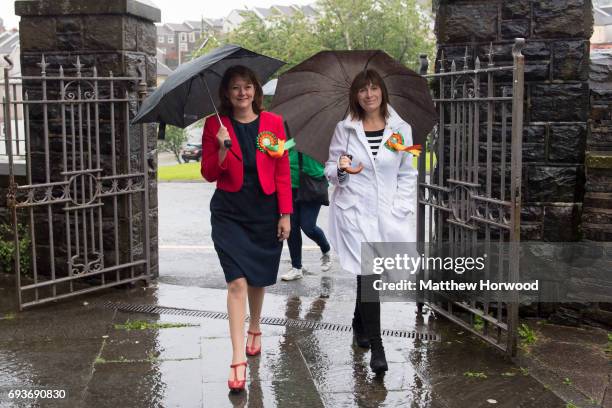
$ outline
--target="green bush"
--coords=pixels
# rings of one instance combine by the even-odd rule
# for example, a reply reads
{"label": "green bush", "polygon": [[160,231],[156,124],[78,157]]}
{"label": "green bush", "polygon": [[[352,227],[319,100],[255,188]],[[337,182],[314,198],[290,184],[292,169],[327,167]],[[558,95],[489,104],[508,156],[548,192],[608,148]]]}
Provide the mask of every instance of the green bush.
{"label": "green bush", "polygon": [[[14,262],[13,258],[14,254],[14,234],[12,226],[5,224],[0,224],[0,267],[2,271],[9,273],[14,272]],[[20,267],[22,272],[27,272],[30,270],[31,262],[31,240],[29,232],[26,226],[18,223],[19,243]]]}

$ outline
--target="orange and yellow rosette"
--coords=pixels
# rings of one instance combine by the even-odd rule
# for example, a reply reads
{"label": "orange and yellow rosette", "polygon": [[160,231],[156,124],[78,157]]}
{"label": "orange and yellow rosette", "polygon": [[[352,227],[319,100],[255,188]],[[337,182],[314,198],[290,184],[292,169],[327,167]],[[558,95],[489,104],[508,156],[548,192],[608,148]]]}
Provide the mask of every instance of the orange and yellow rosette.
{"label": "orange and yellow rosette", "polygon": [[273,133],[269,131],[263,131],[258,134],[256,145],[258,149],[263,153],[268,155],[273,158],[281,158],[285,151],[289,149],[295,145],[293,139],[287,142],[284,140],[280,139]]}
{"label": "orange and yellow rosette", "polygon": [[399,132],[394,132],[385,143],[386,148],[392,151],[405,151],[410,153],[417,157],[421,154],[422,146],[418,145],[405,146],[403,137]]}

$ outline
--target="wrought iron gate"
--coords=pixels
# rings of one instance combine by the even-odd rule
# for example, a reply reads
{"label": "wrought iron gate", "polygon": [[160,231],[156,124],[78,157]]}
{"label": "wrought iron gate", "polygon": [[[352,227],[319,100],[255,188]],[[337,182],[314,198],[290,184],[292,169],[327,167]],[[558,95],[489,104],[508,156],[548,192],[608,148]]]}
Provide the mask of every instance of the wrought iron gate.
{"label": "wrought iron gate", "polygon": [[[506,268],[506,274],[512,282],[518,281],[519,273],[518,244],[520,239],[521,182],[524,87],[524,58],[521,52],[524,45],[524,39],[517,39],[513,46],[513,66],[496,66],[493,60],[493,47],[489,50],[487,67],[483,67],[477,57],[473,69],[469,69],[467,48],[462,70],[458,70],[453,60],[450,71],[446,71],[444,55],[440,58],[440,67],[437,73],[424,76],[430,81],[439,115],[439,124],[426,141],[432,154],[428,157],[431,173],[428,181],[426,174],[426,155],[421,155],[419,161],[417,223],[417,240],[433,250],[443,245],[468,247],[480,243],[508,244],[509,252],[505,263],[499,263],[498,268]],[[426,301],[432,309],[511,355],[516,351],[518,315],[518,299],[514,294],[509,301],[471,300],[455,300],[438,291]],[[512,86],[507,80],[496,83],[495,79],[511,73]],[[426,58],[421,63],[423,72],[427,73]],[[485,273],[500,272],[486,269]]]}
{"label": "wrought iron gate", "polygon": [[[77,56],[72,65],[65,69],[73,75],[66,75],[62,66],[50,68],[43,55],[40,65],[40,76],[10,77],[11,61],[5,57],[10,66],[4,69],[3,128],[9,172],[9,189],[7,201],[12,227],[14,247],[14,267],[18,305],[20,309],[139,280],[150,280],[149,247],[149,190],[146,131],[140,128],[140,141],[129,121],[147,92],[143,69],[139,69],[140,77],[100,77],[95,67],[85,68]],[[17,168],[25,165],[25,177],[19,180]],[[138,90],[138,97],[130,97],[128,89]],[[20,149],[20,141],[26,142]]]}

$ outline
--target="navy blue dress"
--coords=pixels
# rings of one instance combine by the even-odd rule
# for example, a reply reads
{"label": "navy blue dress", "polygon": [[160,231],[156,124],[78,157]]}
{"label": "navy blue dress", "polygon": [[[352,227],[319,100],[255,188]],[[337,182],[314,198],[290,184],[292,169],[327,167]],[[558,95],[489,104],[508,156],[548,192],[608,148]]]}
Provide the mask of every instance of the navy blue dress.
{"label": "navy blue dress", "polygon": [[244,172],[244,180],[241,188],[237,193],[216,189],[210,204],[212,233],[212,239],[225,275],[225,279],[228,283],[238,278],[245,277],[249,286],[260,287],[270,286],[276,283],[283,243],[278,241],[277,230],[279,215],[276,193],[266,195],[261,188],[256,165],[256,141],[259,129],[259,116],[254,122],[242,123],[232,119],[232,124],[241,149]]}

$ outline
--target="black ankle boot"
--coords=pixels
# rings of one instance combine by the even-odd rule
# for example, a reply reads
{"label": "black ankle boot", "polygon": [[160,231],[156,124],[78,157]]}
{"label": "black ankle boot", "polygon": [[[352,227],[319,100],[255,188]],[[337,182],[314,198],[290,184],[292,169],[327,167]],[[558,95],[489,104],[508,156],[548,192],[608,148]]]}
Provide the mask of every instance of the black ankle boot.
{"label": "black ankle boot", "polygon": [[370,362],[370,368],[377,374],[381,374],[388,370],[388,366],[381,337],[380,314],[380,301],[378,296],[378,292],[373,289],[372,284],[375,277],[371,275],[365,275],[360,277],[363,291],[361,295],[359,309],[364,328],[370,342],[371,355]]}
{"label": "black ankle boot", "polygon": [[383,373],[388,370],[388,366],[383,345],[382,340],[378,342],[371,343],[371,350],[370,367],[372,371],[378,375]]}

